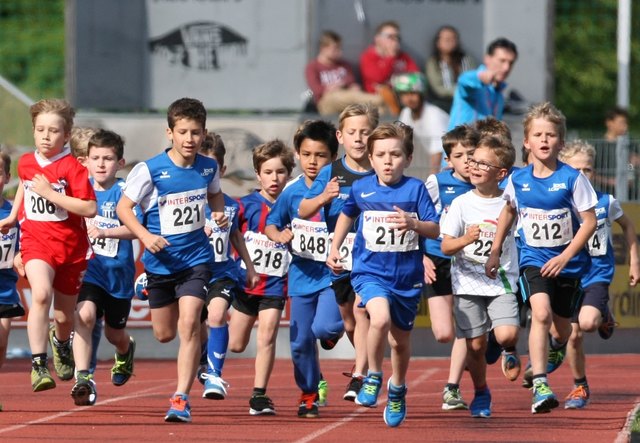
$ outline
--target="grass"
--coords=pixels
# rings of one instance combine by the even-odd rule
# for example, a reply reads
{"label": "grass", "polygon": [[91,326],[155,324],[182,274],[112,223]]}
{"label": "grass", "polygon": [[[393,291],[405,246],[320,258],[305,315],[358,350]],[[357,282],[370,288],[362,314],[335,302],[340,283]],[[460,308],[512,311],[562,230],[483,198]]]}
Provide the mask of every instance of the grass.
{"label": "grass", "polygon": [[636,414],[631,424],[630,430],[631,434],[638,434],[637,438],[638,437],[640,437],[640,408],[636,413]]}

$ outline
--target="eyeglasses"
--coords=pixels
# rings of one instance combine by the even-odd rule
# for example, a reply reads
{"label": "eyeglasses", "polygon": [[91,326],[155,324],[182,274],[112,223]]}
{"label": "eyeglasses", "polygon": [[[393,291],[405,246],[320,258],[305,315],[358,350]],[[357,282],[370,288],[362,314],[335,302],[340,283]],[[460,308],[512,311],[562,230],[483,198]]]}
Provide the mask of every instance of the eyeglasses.
{"label": "eyeglasses", "polygon": [[491,168],[502,169],[501,167],[497,166],[487,163],[483,162],[479,162],[473,159],[469,158],[467,161],[467,165],[471,168],[476,168],[483,171],[489,171]]}
{"label": "eyeglasses", "polygon": [[401,37],[400,34],[394,33],[383,33],[380,35],[386,38],[400,42],[401,41]]}

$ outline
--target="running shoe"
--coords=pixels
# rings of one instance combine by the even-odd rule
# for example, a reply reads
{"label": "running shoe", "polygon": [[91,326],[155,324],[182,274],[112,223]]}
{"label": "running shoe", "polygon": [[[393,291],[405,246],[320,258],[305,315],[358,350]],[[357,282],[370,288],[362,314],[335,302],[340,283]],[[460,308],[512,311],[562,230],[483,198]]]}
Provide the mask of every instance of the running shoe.
{"label": "running shoe", "polygon": [[134,366],[134,356],[136,347],[136,343],[133,337],[130,336],[129,341],[129,348],[126,354],[121,356],[116,351],[114,365],[111,370],[111,381],[116,386],[122,386],[128,381],[133,374]]}
{"label": "running shoe", "polygon": [[97,399],[97,394],[95,381],[93,379],[93,375],[89,373],[85,374],[79,374],[77,375],[76,382],[71,391],[71,395],[74,400],[75,405],[80,406],[94,405]]}
{"label": "running shoe", "polygon": [[598,329],[598,333],[602,339],[606,340],[610,339],[614,332],[615,328],[617,324],[613,315],[607,307],[605,314],[603,316],[602,322]]}
{"label": "running shoe", "polygon": [[533,390],[532,406],[531,410],[533,414],[542,413],[548,413],[552,409],[557,407],[559,403],[555,395],[551,390],[546,382],[538,381],[534,383]]}
{"label": "running shoe", "polygon": [[404,385],[398,389],[397,387],[392,387],[389,379],[387,386],[388,394],[387,403],[383,413],[383,417],[386,424],[390,427],[396,427],[403,423],[406,417],[406,399],[407,387]]}
{"label": "running shoe", "polygon": [[476,391],[474,398],[470,404],[469,407],[472,417],[477,418],[489,418],[491,415],[491,402],[492,400],[490,390],[487,388],[481,391]]}
{"label": "running shoe", "polygon": [[485,358],[486,362],[490,365],[496,363],[500,357],[502,353],[502,348],[497,341],[493,330],[491,330],[488,335],[487,344],[487,348],[485,352]]}
{"label": "running shoe", "polygon": [[589,402],[590,394],[589,387],[584,385],[577,385],[566,398],[564,409],[581,409],[587,406]]}
{"label": "running shoe", "polygon": [[442,410],[464,410],[468,409],[468,405],[464,401],[461,395],[459,388],[455,388],[451,389],[445,386],[442,396]]}
{"label": "running shoe", "polygon": [[348,384],[344,396],[343,394],[343,399],[345,400],[354,402],[361,388],[363,383],[364,377],[360,376],[350,376],[350,380]]}
{"label": "running shoe", "polygon": [[276,411],[273,403],[271,399],[266,395],[253,395],[250,399],[249,403],[250,405],[250,415],[275,415]]}
{"label": "running shoe", "polygon": [[510,352],[502,351],[502,360],[501,365],[502,371],[506,378],[510,381],[515,381],[518,377],[520,373],[521,369],[521,364],[520,359],[517,352]]}
{"label": "running shoe", "polygon": [[52,389],[56,387],[55,381],[52,377],[47,367],[43,365],[39,365],[35,366],[32,366],[31,375],[31,381],[33,392],[37,392]]}
{"label": "running shoe", "polygon": [[196,376],[198,381],[203,385],[205,384],[205,377],[207,373],[208,369],[208,365],[206,364],[200,364],[197,371]]}
{"label": "running shoe", "polygon": [[567,342],[563,346],[557,349],[552,348],[551,343],[549,346],[549,352],[547,366],[547,375],[553,372],[560,366],[564,360],[566,353]]}
{"label": "running shoe", "polygon": [[370,373],[364,380],[362,386],[355,399],[356,404],[367,407],[376,407],[378,397],[381,387],[382,377],[382,373]]}
{"label": "running shoe", "polygon": [[298,418],[319,418],[318,401],[318,394],[314,392],[315,393],[302,393],[298,410]]}
{"label": "running shoe", "polygon": [[186,395],[176,395],[170,399],[170,407],[164,419],[167,422],[178,422],[176,423],[184,422],[188,423],[192,421],[191,412],[191,408]]}
{"label": "running shoe", "polygon": [[530,389],[533,387],[533,373],[530,362],[528,362],[523,375],[522,386],[523,388]]}
{"label": "running shoe", "polygon": [[228,383],[220,377],[212,373],[206,373],[201,376],[205,379],[203,397],[205,398],[217,400],[225,400],[227,393]]}
{"label": "running shoe", "polygon": [[63,381],[70,380],[74,375],[75,365],[72,352],[72,342],[71,338],[63,344],[59,343],[55,335],[55,328],[52,324],[49,329],[49,340],[52,350],[54,370],[57,376]]}
{"label": "running shoe", "polygon": [[328,395],[329,389],[328,384],[326,380],[321,379],[319,382],[318,387],[318,406],[323,407],[327,406],[328,402]]}

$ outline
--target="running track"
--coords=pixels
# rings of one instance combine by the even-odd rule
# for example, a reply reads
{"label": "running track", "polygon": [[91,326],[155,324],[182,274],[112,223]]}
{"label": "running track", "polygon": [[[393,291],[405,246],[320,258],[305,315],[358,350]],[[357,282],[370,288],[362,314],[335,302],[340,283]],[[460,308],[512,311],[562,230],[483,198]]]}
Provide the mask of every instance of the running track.
{"label": "running track", "polygon": [[[507,441],[530,442],[626,442],[629,438],[624,428],[629,416],[640,402],[640,355],[588,355],[588,375],[592,393],[591,403],[585,410],[563,410],[562,405],[550,414],[534,415],[530,413],[530,392],[520,387],[520,380],[510,383],[503,376],[498,366],[489,367],[488,375],[493,397],[493,416],[489,419],[472,419],[466,411],[444,411],[440,410],[441,390],[448,374],[448,359],[416,359],[412,361],[408,378],[408,417],[404,424],[395,429],[387,428],[382,419],[382,405],[374,409],[363,408],[340,399],[347,380],[340,372],[350,369],[350,362],[343,360],[322,360],[322,369],[330,387],[329,405],[322,409],[319,419],[298,419],[296,413],[299,394],[293,380],[292,366],[289,360],[277,360],[268,392],[276,406],[278,415],[274,417],[253,417],[248,415],[248,402],[253,380],[253,361],[245,359],[228,359],[225,368],[225,378],[231,385],[227,400],[217,401],[200,398],[203,388],[196,382],[192,394],[193,424],[168,424],[162,420],[175,384],[175,366],[174,362],[146,360],[136,362],[136,375],[124,387],[113,387],[108,379],[111,362],[103,361],[97,366],[98,403],[91,407],[75,407],[69,393],[73,382],[58,382],[57,389],[33,394],[29,387],[29,360],[9,360],[0,371],[0,402],[4,405],[0,417],[0,442],[39,440],[118,441],[317,442],[390,442],[486,442]],[[569,369],[563,366],[550,379],[551,386],[558,397],[564,397],[573,386]],[[467,401],[472,400],[470,378],[465,374],[461,389]],[[385,361],[385,376],[391,371]]]}

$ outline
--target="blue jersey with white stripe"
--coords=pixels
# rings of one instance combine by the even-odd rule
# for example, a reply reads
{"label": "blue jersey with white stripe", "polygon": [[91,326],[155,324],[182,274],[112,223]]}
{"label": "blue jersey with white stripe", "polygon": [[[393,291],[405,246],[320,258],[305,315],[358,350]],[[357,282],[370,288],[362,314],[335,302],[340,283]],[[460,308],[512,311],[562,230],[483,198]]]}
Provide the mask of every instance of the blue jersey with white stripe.
{"label": "blue jersey with white stripe", "polygon": [[595,209],[597,221],[597,228],[596,232],[590,239],[587,246],[591,256],[591,266],[583,277],[581,283],[584,288],[595,283],[611,283],[614,275],[615,267],[615,263],[611,231],[612,222],[620,218],[623,214],[622,209],[619,203],[612,195],[602,193],[597,190],[598,202]]}
{"label": "blue jersey with white stripe", "polygon": [[[20,299],[16,287],[18,276],[13,267],[13,259],[18,250],[19,240],[19,227],[17,225],[5,234],[0,233],[0,304],[12,304],[20,303]],[[7,217],[11,214],[12,205],[5,199],[0,209],[0,220]]]}
{"label": "blue jersey with white stripe", "polygon": [[[452,202],[455,198],[475,188],[471,183],[461,180],[454,176],[454,170],[449,169],[442,172],[430,176],[426,183],[428,191],[437,213],[437,222],[440,223],[441,219],[445,217]],[[426,239],[426,253],[443,258],[451,258],[441,252],[441,244],[442,240],[439,236],[437,239]]]}
{"label": "blue jersey with white stripe", "polygon": [[[87,270],[83,281],[100,287],[115,298],[124,299],[131,299],[134,294],[134,283],[135,265],[132,244],[132,240],[116,239],[93,239],[92,244],[94,251],[94,256],[88,263]],[[91,222],[101,229],[117,228],[121,225],[115,210],[122,193],[124,183],[123,179],[118,179],[109,190],[94,190],[97,198],[97,216]],[[94,185],[94,180],[90,177],[90,183]]]}
{"label": "blue jersey with white stripe", "polygon": [[409,231],[403,235],[399,235],[392,225],[386,221],[386,217],[392,213],[396,213],[394,206],[414,215],[418,220],[437,222],[437,215],[424,183],[416,178],[403,176],[399,182],[390,186],[380,185],[377,176],[373,175],[357,181],[353,184],[350,195],[341,212],[352,218],[360,217],[353,250],[353,260],[352,281],[361,275],[375,278],[401,296],[415,296],[416,289],[423,287],[424,277],[422,241],[414,231]]}
{"label": "blue jersey with white stripe", "polygon": [[238,230],[239,223],[238,219],[239,207],[239,203],[234,199],[223,193],[224,201],[224,212],[228,219],[229,223],[227,227],[223,228],[219,228],[211,219],[211,210],[207,205],[206,209],[207,223],[211,230],[209,240],[213,250],[214,259],[211,263],[212,276],[210,282],[214,282],[223,278],[228,278],[232,280],[237,281],[239,285],[243,286],[244,282],[240,280],[240,275],[237,263],[233,255],[229,240],[229,234]]}
{"label": "blue jersey with white stripe", "polygon": [[[329,269],[324,262],[316,261],[293,254],[288,277],[288,295],[292,297],[310,294],[330,286],[331,282]],[[304,175],[301,175],[288,184],[278,197],[267,218],[267,225],[274,225],[280,230],[291,225],[292,221],[298,217],[298,210],[300,203],[310,188],[306,186]],[[307,220],[320,222],[324,221],[322,208],[318,213]],[[325,244],[324,249],[329,245]]]}

